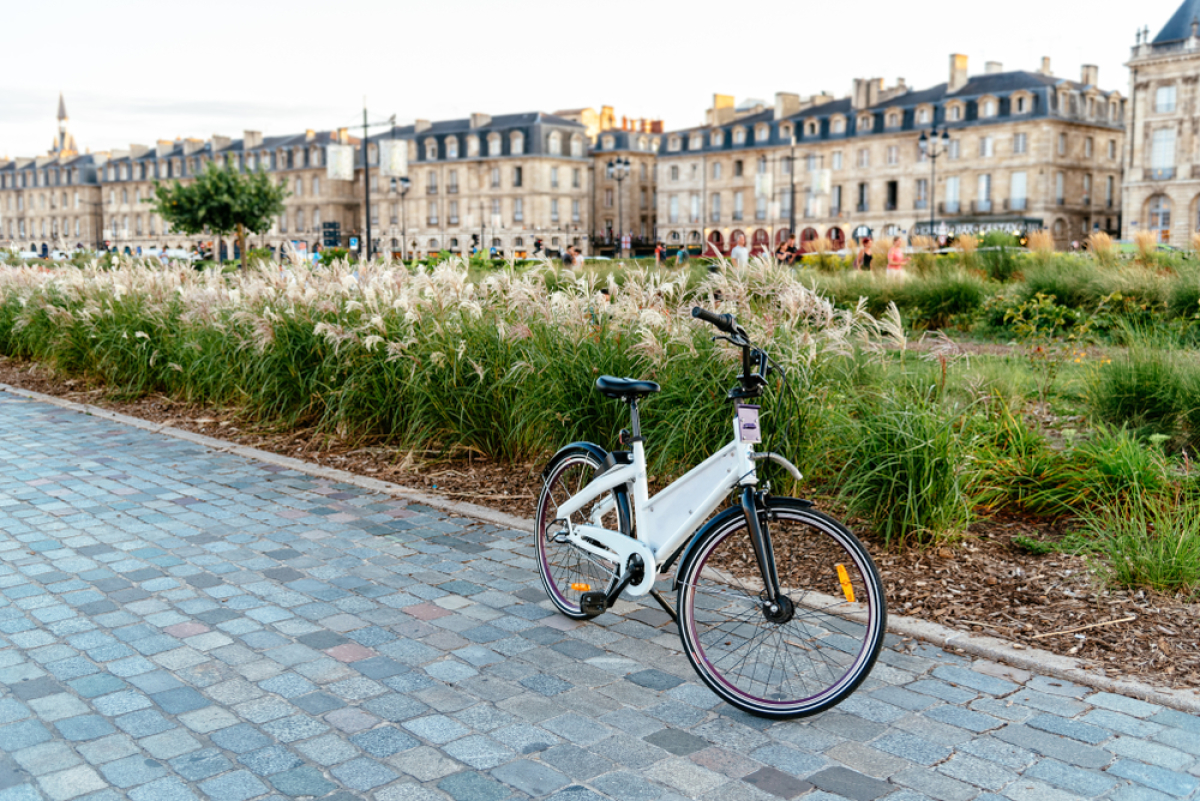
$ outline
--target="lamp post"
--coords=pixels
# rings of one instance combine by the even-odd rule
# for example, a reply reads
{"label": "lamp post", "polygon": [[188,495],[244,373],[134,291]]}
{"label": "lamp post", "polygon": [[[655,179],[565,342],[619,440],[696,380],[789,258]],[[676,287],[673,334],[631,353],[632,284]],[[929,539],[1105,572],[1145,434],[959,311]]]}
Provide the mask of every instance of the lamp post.
{"label": "lamp post", "polygon": [[935,237],[935,216],[936,170],[936,161],[939,157],[947,152],[950,139],[948,131],[944,126],[939,135],[938,127],[934,125],[928,133],[923,130],[918,141],[919,150],[931,160],[931,176],[928,203],[930,210],[930,236]]}
{"label": "lamp post", "polygon": [[617,157],[607,163],[606,168],[608,178],[617,180],[618,217],[617,224],[618,250],[621,250],[624,241],[623,228],[623,214],[621,185],[624,179],[630,174],[631,164],[628,158]]}
{"label": "lamp post", "polygon": [[411,186],[411,182],[409,178],[405,176],[398,179],[400,190],[402,217],[402,237],[401,241],[402,247],[402,260],[407,260],[407,235],[406,231],[407,225],[407,211],[405,198]]}

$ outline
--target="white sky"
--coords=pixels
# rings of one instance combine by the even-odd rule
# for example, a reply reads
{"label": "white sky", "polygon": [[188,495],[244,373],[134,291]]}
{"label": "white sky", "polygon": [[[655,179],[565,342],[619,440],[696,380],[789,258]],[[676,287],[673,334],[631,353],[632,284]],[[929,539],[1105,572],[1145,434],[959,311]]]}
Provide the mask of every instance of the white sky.
{"label": "white sky", "polygon": [[53,138],[59,90],[63,91],[79,147],[104,150],[180,136],[240,135],[245,128],[273,135],[350,125],[361,120],[364,94],[374,119],[446,119],[478,111],[495,114],[613,104],[619,116],[663,118],[669,130],[701,123],[714,92],[772,100],[776,91],[847,95],[855,77],[905,78],[916,89],[946,81],[950,52],[968,54],[971,74],[982,73],[985,60],[1001,61],[1006,69],[1037,69],[1043,55],[1051,57],[1054,74],[1078,80],[1082,63],[1098,64],[1101,87],[1129,93],[1125,66],[1137,29],[1146,24],[1155,36],[1181,0],[1091,4],[1058,0],[929,0],[911,4],[866,0],[829,6],[809,0],[759,0],[743,10],[727,3],[636,0],[565,3],[561,0],[321,1],[210,0],[204,3],[59,0],[48,18],[43,3],[13,1],[0,12],[0,74],[0,157],[44,154]]}

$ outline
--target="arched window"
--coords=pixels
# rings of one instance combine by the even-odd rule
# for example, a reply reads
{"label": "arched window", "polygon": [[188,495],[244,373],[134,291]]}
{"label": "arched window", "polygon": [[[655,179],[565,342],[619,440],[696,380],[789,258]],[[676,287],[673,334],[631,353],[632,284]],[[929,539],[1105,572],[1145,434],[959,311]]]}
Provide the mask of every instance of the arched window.
{"label": "arched window", "polygon": [[845,119],[839,116],[832,119],[830,125],[831,132],[837,134],[844,133],[845,129]]}
{"label": "arched window", "polygon": [[900,117],[897,112],[892,112],[887,115],[887,119],[886,124],[888,128],[893,128],[899,126],[899,121]]}
{"label": "arched window", "polygon": [[793,135],[793,126],[789,123],[785,123],[780,126],[780,135],[782,139],[786,141],[791,139]]}
{"label": "arched window", "polygon": [[615,141],[613,136],[609,135],[606,135],[601,138],[601,149],[606,150],[612,150],[615,146]]}
{"label": "arched window", "polygon": [[733,129],[733,138],[732,140],[734,145],[741,145],[745,143],[746,136],[746,132],[744,128],[739,126]]}
{"label": "arched window", "polygon": [[446,140],[446,159],[456,159],[459,155],[459,145],[457,137],[450,136]]}
{"label": "arched window", "polygon": [[649,148],[649,141],[647,137],[643,136],[638,139],[637,146],[638,151],[647,151]]}
{"label": "arched window", "polygon": [[861,115],[858,119],[856,127],[858,131],[869,132],[874,129],[874,118],[870,115]]}
{"label": "arched window", "polygon": [[562,136],[560,132],[556,131],[552,131],[548,136],[547,141],[547,152],[551,155],[562,155]]}
{"label": "arched window", "polygon": [[583,150],[583,139],[578,135],[572,135],[570,143],[570,155],[573,157],[581,157],[584,155]]}
{"label": "arched window", "polygon": [[816,121],[809,120],[806,125],[806,131],[807,135],[813,136],[817,135],[818,131],[818,125]]}
{"label": "arched window", "polygon": [[424,140],[425,158],[427,160],[437,160],[438,156],[438,147],[437,140],[431,137]]}
{"label": "arched window", "polygon": [[1168,242],[1170,238],[1171,212],[1171,204],[1166,195],[1158,194],[1150,199],[1148,207],[1148,228],[1156,234],[1160,242]]}
{"label": "arched window", "polygon": [[711,132],[710,137],[710,145],[713,147],[722,147],[724,140],[724,132],[720,129],[716,129]]}
{"label": "arched window", "polygon": [[472,136],[467,137],[467,158],[474,158],[479,156],[479,141],[478,137],[472,135]]}
{"label": "arched window", "polygon": [[755,130],[755,142],[762,143],[768,141],[770,134],[770,129],[768,125],[764,124],[759,124]]}
{"label": "arched window", "polygon": [[487,155],[492,156],[500,156],[502,147],[500,134],[494,132],[488,136],[488,151]]}
{"label": "arched window", "polygon": [[960,121],[962,118],[962,107],[958,103],[947,107],[947,119],[951,121]]}
{"label": "arched window", "polygon": [[511,155],[523,155],[524,151],[524,137],[522,133],[518,131],[515,131],[510,134],[510,151]]}
{"label": "arched window", "polygon": [[689,149],[694,151],[702,149],[703,145],[703,135],[699,133],[693,133],[689,139]]}

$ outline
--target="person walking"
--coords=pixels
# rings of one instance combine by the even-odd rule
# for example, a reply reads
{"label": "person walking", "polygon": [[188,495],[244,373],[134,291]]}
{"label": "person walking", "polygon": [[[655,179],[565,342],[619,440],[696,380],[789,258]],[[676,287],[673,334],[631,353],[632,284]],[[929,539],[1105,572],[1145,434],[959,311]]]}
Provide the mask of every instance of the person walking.
{"label": "person walking", "polygon": [[904,268],[911,260],[905,255],[902,237],[896,236],[888,253],[887,275],[891,278],[899,279],[904,277]]}
{"label": "person walking", "polygon": [[655,264],[657,268],[662,265],[663,256],[665,255],[665,248],[662,242],[657,242],[654,250],[655,258]]}
{"label": "person walking", "polygon": [[856,256],[856,267],[861,270],[870,271],[873,257],[871,250],[874,241],[869,237],[863,237],[860,242],[860,249]]}
{"label": "person walking", "polygon": [[784,242],[780,244],[775,255],[777,260],[790,266],[794,264],[798,254],[798,250],[795,243],[795,235],[789,235]]}
{"label": "person walking", "polygon": [[749,251],[746,245],[745,234],[738,234],[734,247],[730,250],[730,257],[738,267],[743,268],[748,267]]}

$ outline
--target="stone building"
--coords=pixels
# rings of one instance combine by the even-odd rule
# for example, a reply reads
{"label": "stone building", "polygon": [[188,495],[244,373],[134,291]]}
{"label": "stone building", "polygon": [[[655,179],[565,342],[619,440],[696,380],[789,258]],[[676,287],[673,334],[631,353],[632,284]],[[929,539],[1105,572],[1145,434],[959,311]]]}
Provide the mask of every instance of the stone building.
{"label": "stone building", "polygon": [[1129,238],[1142,229],[1154,232],[1162,243],[1189,248],[1192,234],[1200,229],[1200,93],[1197,88],[1200,77],[1200,0],[1185,0],[1152,41],[1147,30],[1139,32],[1127,66],[1130,70],[1130,92],[1122,205],[1124,222],[1123,236]]}
{"label": "stone building", "polygon": [[[795,230],[803,242],[823,236],[840,245],[852,237],[939,233],[1050,229],[1061,248],[1095,230],[1118,231],[1124,103],[1120,93],[1098,88],[1096,67],[1084,66],[1079,82],[1054,77],[1046,58],[1037,72],[1007,71],[990,61],[981,75],[969,76],[966,56],[951,55],[949,81],[926,90],[913,90],[901,79],[888,88],[881,79],[856,80],[851,97],[776,95],[773,107],[760,100],[735,105],[729,96],[716,95],[703,126],[664,134],[659,151],[658,234],[669,246],[684,243],[696,250],[727,252],[739,234],[755,249],[769,248]],[[935,164],[919,146],[919,137],[934,128],[949,135]]]}

